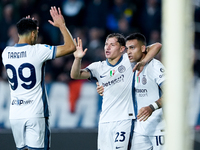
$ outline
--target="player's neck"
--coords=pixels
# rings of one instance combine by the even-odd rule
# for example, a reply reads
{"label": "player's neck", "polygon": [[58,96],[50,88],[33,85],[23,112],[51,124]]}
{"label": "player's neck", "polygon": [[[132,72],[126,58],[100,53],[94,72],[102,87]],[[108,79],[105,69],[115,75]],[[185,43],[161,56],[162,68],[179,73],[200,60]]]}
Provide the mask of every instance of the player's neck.
{"label": "player's neck", "polygon": [[143,52],[143,54],[141,58],[138,62],[142,61],[145,57],[146,56]]}
{"label": "player's neck", "polygon": [[31,40],[29,38],[25,37],[19,37],[19,39],[18,44],[22,44],[26,43],[31,45]]}
{"label": "player's neck", "polygon": [[113,59],[108,59],[108,61],[111,65],[115,65],[119,60],[121,57],[121,55]]}

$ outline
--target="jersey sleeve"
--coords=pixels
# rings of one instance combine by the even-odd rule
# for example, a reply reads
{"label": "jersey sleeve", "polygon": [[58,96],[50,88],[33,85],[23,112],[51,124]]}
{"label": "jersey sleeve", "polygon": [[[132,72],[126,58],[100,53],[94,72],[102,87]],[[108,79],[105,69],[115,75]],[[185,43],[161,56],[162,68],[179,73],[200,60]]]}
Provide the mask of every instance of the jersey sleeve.
{"label": "jersey sleeve", "polygon": [[48,60],[55,59],[56,55],[57,46],[53,46],[42,44],[37,44],[36,46],[38,50],[37,54],[40,59],[42,59],[42,61],[47,61]]}
{"label": "jersey sleeve", "polygon": [[155,61],[151,62],[151,66],[148,70],[148,73],[153,80],[155,80],[156,83],[161,87],[162,84],[165,80],[165,68],[163,64],[159,61],[157,60],[153,60]]}
{"label": "jersey sleeve", "polygon": [[90,80],[95,79],[97,80],[98,75],[99,77],[99,71],[98,73],[99,69],[98,69],[100,65],[100,62],[95,62],[91,64],[85,68],[86,70],[90,72],[90,79],[89,77]]}

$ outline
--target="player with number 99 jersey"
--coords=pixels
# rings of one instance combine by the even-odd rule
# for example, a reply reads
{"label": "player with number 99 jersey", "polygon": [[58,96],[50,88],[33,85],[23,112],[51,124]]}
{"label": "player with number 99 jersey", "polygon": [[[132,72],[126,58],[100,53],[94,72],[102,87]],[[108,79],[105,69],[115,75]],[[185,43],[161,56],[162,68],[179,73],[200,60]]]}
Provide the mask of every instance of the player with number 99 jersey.
{"label": "player with number 99 jersey", "polygon": [[44,80],[44,75],[45,63],[47,60],[54,59],[56,54],[56,46],[50,46],[42,44],[31,45],[25,44],[17,44],[13,46],[6,47],[2,54],[2,60],[7,72],[8,78],[10,85],[11,92],[10,115],[10,119],[34,118],[37,117],[49,117],[49,110],[47,97],[45,89]]}

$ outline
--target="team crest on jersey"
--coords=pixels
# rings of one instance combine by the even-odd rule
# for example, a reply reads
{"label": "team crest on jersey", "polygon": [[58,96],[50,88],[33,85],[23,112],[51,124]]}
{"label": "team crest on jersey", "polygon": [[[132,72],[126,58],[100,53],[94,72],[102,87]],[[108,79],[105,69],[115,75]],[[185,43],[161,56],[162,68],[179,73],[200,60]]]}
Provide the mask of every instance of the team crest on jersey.
{"label": "team crest on jersey", "polygon": [[110,75],[111,77],[114,76],[115,72],[115,70],[110,70]]}
{"label": "team crest on jersey", "polygon": [[147,83],[147,79],[146,79],[145,75],[143,75],[142,82],[143,86],[144,85]]}
{"label": "team crest on jersey", "polygon": [[121,65],[120,67],[119,65],[118,71],[121,73],[125,72],[126,69],[125,66]]}

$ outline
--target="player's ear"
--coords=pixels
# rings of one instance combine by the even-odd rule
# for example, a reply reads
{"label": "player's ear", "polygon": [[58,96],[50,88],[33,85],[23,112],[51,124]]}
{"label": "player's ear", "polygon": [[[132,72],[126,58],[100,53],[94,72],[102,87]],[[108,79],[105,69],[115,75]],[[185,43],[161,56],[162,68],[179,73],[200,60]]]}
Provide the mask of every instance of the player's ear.
{"label": "player's ear", "polygon": [[121,46],[120,53],[121,51],[121,53],[125,51],[125,46]]}
{"label": "player's ear", "polygon": [[143,45],[141,47],[143,53],[146,53],[146,47],[147,46]]}
{"label": "player's ear", "polygon": [[31,36],[34,37],[36,33],[34,32],[36,31],[31,31]]}

